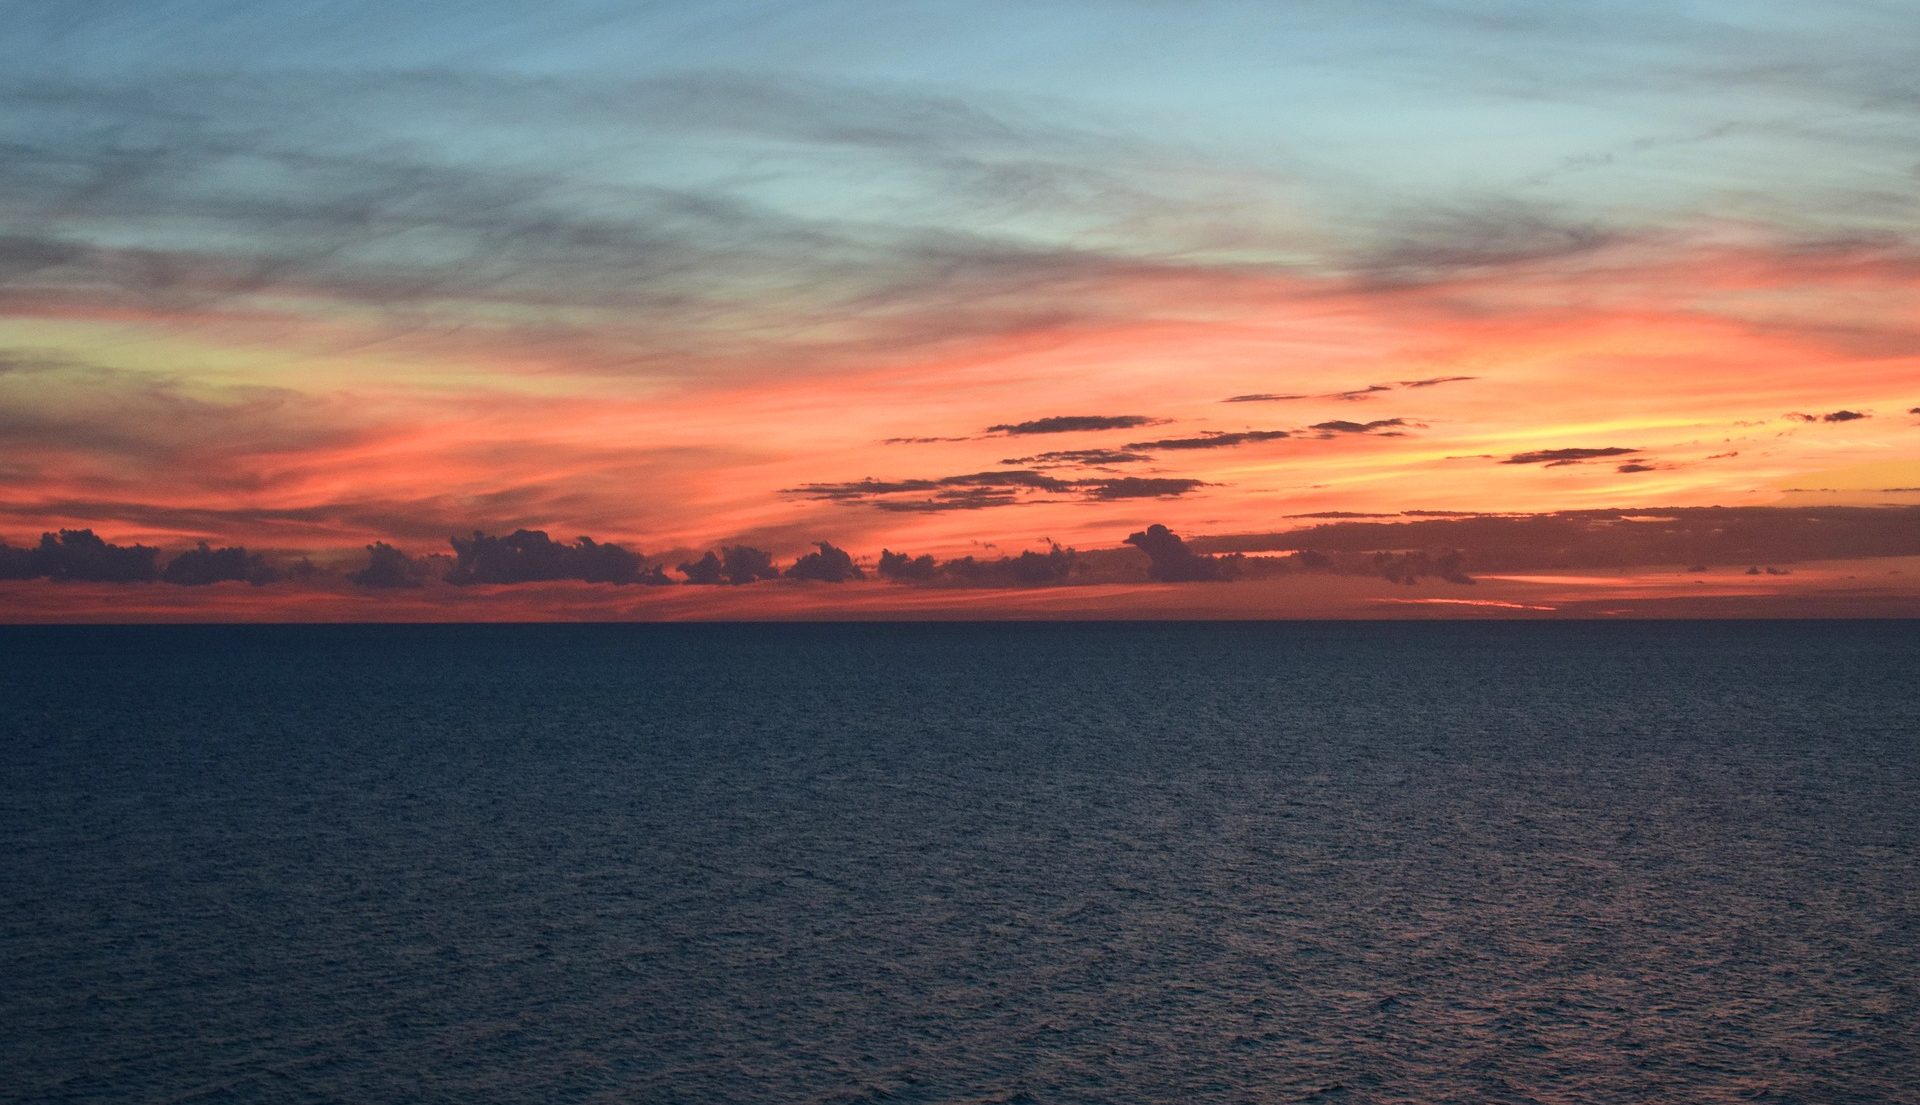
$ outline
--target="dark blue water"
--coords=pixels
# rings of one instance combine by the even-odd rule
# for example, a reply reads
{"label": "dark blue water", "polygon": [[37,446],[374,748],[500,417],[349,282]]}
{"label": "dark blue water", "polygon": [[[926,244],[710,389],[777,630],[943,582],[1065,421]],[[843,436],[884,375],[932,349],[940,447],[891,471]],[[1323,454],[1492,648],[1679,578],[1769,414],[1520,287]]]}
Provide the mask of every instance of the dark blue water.
{"label": "dark blue water", "polygon": [[1,630],[0,1099],[23,1101],[280,1102],[1816,1102],[1920,1101],[1920,627],[1913,623],[190,628]]}

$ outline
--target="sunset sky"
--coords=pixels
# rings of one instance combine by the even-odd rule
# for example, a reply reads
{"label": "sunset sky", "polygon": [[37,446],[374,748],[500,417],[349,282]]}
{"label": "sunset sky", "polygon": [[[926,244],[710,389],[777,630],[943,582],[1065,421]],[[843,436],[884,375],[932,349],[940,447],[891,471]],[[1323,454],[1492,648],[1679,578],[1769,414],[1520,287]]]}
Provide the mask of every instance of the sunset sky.
{"label": "sunset sky", "polygon": [[[63,527],[174,551],[205,541],[332,565],[377,540],[423,555],[472,530],[588,535],[674,561],[724,543],[756,544],[787,562],[823,539],[870,560],[883,547],[944,557],[1111,547],[1153,522],[1194,538],[1279,533],[1346,515],[1740,508],[1915,507],[1920,486],[1920,6],[1888,3],[1161,2],[417,4],[81,0],[5,4],[0,64],[0,538],[20,547]],[[98,613],[113,588],[8,583],[24,617]],[[1074,600],[1093,613],[1207,612],[1137,587]],[[1353,598],[1554,605],[1484,587],[1465,600],[1430,586]],[[193,599],[214,616],[307,602],[282,584],[272,595]],[[1795,577],[1840,579],[1866,569],[1839,563]]]}

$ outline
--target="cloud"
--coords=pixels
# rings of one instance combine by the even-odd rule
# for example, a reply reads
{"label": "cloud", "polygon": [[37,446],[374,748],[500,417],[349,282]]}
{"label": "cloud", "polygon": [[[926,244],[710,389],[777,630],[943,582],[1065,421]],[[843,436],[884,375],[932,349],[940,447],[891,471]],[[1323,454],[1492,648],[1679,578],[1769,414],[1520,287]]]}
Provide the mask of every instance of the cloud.
{"label": "cloud", "polygon": [[843,550],[823,541],[817,543],[817,551],[803,555],[784,573],[788,578],[831,583],[840,583],[850,580],[865,580],[865,574],[853,561],[850,555]]}
{"label": "cloud", "polygon": [[383,542],[376,542],[366,546],[370,563],[364,568],[347,574],[346,578],[351,582],[363,587],[375,589],[405,589],[423,586],[427,572],[426,562],[408,556],[400,550]]}
{"label": "cloud", "polygon": [[[868,479],[834,483],[813,483],[782,489],[781,493],[817,500],[867,504],[892,512],[921,513],[1015,505],[1028,500],[1022,496],[1026,492],[1070,493],[1079,484],[1029,469],[1010,469],[927,479],[885,480]],[[932,493],[928,499],[901,500],[897,495]]]}
{"label": "cloud", "polygon": [[1048,491],[1068,491],[1074,484],[1035,471],[1022,469],[1009,469],[946,477],[938,481],[941,486],[975,486],[992,488],[1013,487],[1027,488]]}
{"label": "cloud", "polygon": [[1357,257],[1356,272],[1366,284],[1395,286],[1456,280],[1460,277],[1559,261],[1591,254],[1620,241],[1620,233],[1591,220],[1569,218],[1551,206],[1503,196],[1492,196],[1448,209],[1427,209],[1387,224],[1381,245]]}
{"label": "cloud", "polygon": [[828,501],[858,501],[905,493],[938,492],[944,495],[958,495],[1036,490],[1052,492],[1069,492],[1075,487],[1075,483],[1028,469],[1010,469],[964,474],[932,479],[878,480],[870,478],[857,481],[833,483],[814,483],[783,489],[781,493]]}
{"label": "cloud", "polygon": [[1476,380],[1477,376],[1453,375],[1414,380],[1397,381],[1392,384],[1375,384],[1349,390],[1318,395],[1298,393],[1258,393],[1234,396],[1221,401],[1229,403],[1290,401],[1317,398],[1327,398],[1346,401],[1356,401],[1369,399],[1380,393],[1400,388],[1413,389],[1427,388],[1449,383]]}
{"label": "cloud", "polygon": [[[352,75],[322,69],[218,78],[177,74],[105,80],[18,76],[0,87],[0,219],[42,229],[0,245],[0,305],[18,312],[167,318],[196,326],[283,325],[316,312],[363,329],[363,337],[499,356],[554,372],[639,375],[693,384],[896,361],[907,351],[981,336],[1097,328],[1155,308],[1136,297],[1113,298],[1117,281],[1214,276],[1204,261],[1163,260],[1076,244],[1090,237],[1064,233],[1049,243],[1007,231],[1010,218],[1039,213],[1095,227],[1116,219],[1193,230],[1190,198],[1151,145],[1110,128],[1038,122],[1031,111],[910,89],[719,72],[630,80],[433,70]],[[1231,206],[1212,205],[1210,221],[1232,220]],[[708,170],[689,184],[685,166]]]}
{"label": "cloud", "polygon": [[267,563],[261,554],[249,552],[243,547],[210,548],[206,542],[202,542],[195,548],[173,556],[160,577],[170,583],[189,586],[206,585],[227,581],[243,581],[259,586],[276,581],[280,574]]}
{"label": "cloud", "polygon": [[934,557],[928,554],[915,557],[883,549],[878,560],[877,570],[882,578],[898,582],[929,582],[936,578],[939,572],[939,567]]}
{"label": "cloud", "polygon": [[571,545],[552,541],[545,532],[520,529],[502,538],[474,531],[470,538],[450,538],[457,559],[444,578],[453,585],[506,584],[563,580],[620,584],[663,584],[669,582],[659,566],[648,567],[640,555],[613,543],[600,544],[584,536]]}
{"label": "cloud", "polygon": [[122,546],[106,542],[89,529],[63,530],[56,533],[44,533],[38,546],[31,549],[17,549],[0,542],[0,578],[25,579],[43,577],[54,581],[145,582],[159,578],[158,549],[142,545]]}
{"label": "cloud", "polygon": [[[1309,428],[1329,434],[1341,433],[1350,434],[1365,434],[1380,430],[1410,425],[1401,417],[1360,423],[1342,420],[1336,420],[1314,424]],[[1395,434],[1385,434],[1381,436],[1399,436]]]}
{"label": "cloud", "polygon": [[722,547],[722,572],[729,583],[744,584],[758,580],[778,578],[778,570],[773,566],[771,554],[751,546],[738,545]]}
{"label": "cloud", "polygon": [[1655,466],[1641,463],[1634,462],[1632,463],[1624,464],[1617,467],[1616,471],[1620,473],[1625,474],[1644,472],[1656,470]]}
{"label": "cloud", "polygon": [[1435,552],[1419,550],[1398,553],[1386,551],[1374,552],[1366,568],[1390,582],[1411,586],[1430,576],[1457,585],[1473,585],[1477,581],[1464,572],[1465,555],[1457,548]]}
{"label": "cloud", "polygon": [[24,503],[0,503],[0,515],[29,518],[46,517],[86,518],[180,533],[230,533],[237,530],[268,535],[274,543],[337,542],[342,534],[378,533],[389,537],[436,542],[480,512],[511,519],[514,514],[541,506],[544,490],[520,488],[473,495],[431,495],[413,499],[380,499],[339,501],[299,507],[209,507],[92,499],[62,498]]}
{"label": "cloud", "polygon": [[1153,458],[1146,454],[1122,450],[1100,449],[1049,451],[1029,457],[1005,458],[998,462],[1007,465],[1076,466],[1091,466],[1149,461]]}
{"label": "cloud", "polygon": [[677,566],[677,570],[685,577],[688,584],[697,585],[717,585],[725,581],[722,561],[716,553],[709,551],[696,561],[684,562]]}
{"label": "cloud", "polygon": [[0,540],[0,580],[21,580],[38,578],[41,574],[36,568],[33,561],[33,550],[12,546]]}
{"label": "cloud", "polygon": [[[781,493],[819,500],[870,505],[881,510],[902,513],[925,513],[982,509],[1045,501],[1034,497],[1032,492],[1071,496],[1087,501],[1184,495],[1208,484],[1199,479],[1126,477],[1063,479],[1030,469],[1010,469],[938,478],[884,481],[872,479],[837,483],[813,483],[785,489]],[[903,499],[897,496],[930,493],[926,498]]]}
{"label": "cloud", "polygon": [[1637,448],[1606,447],[1602,448],[1563,448],[1533,451],[1515,454],[1500,462],[1504,464],[1542,464],[1551,467],[1573,464],[1589,459],[1626,455],[1640,452]]}
{"label": "cloud", "polygon": [[1171,582],[1222,581],[1230,578],[1229,564],[1214,557],[1196,553],[1177,535],[1161,524],[1153,524],[1145,530],[1128,535],[1125,541],[1146,553],[1150,560],[1149,577],[1157,581]]}
{"label": "cloud", "polygon": [[1197,479],[1121,477],[1113,479],[1076,481],[1080,486],[1091,488],[1092,498],[1105,500],[1114,499],[1182,496],[1209,484]]}
{"label": "cloud", "polygon": [[1293,432],[1280,430],[1225,432],[1206,432],[1202,436],[1127,443],[1125,448],[1130,451],[1194,450],[1236,447],[1245,444],[1284,439],[1293,436]]}
{"label": "cloud", "polygon": [[1161,423],[1166,420],[1133,415],[1117,416],[1080,415],[1076,416],[1056,416],[1012,424],[1001,424],[988,427],[985,432],[1017,436],[1130,428]]}
{"label": "cloud", "polygon": [[697,561],[679,564],[678,570],[685,576],[688,584],[703,585],[731,584],[740,585],[778,578],[780,572],[773,564],[772,553],[746,545],[723,546],[718,555],[710,551]]}
{"label": "cloud", "polygon": [[162,474],[171,481],[209,488],[255,486],[261,459],[315,450],[347,448],[376,435],[367,418],[340,403],[281,387],[195,385],[176,375],[120,369],[13,350],[0,352],[0,439],[16,454],[60,459],[59,467],[77,475],[102,473],[136,478]]}
{"label": "cloud", "polygon": [[1806,423],[1840,423],[1871,418],[1871,414],[1850,410],[1839,410],[1819,415],[1791,411],[1782,417],[1792,421]]}
{"label": "cloud", "polygon": [[1533,514],[1432,518],[1403,522],[1341,521],[1280,533],[1195,539],[1195,547],[1212,553],[1300,550],[1361,554],[1422,548],[1462,550],[1465,567],[1479,573],[1514,570],[1722,564],[1727,565],[1920,555],[1920,507],[1694,507],[1638,510],[1578,510]]}
{"label": "cloud", "polygon": [[1064,584],[1082,567],[1075,551],[1054,546],[1045,554],[1029,550],[1012,557],[1002,557],[992,560],[980,560],[970,556],[950,560],[941,565],[941,571],[947,579],[964,585],[988,587],[1030,587]]}
{"label": "cloud", "polygon": [[1029,587],[1065,584],[1087,568],[1077,551],[1054,545],[1045,554],[1029,550],[1015,556],[984,560],[971,555],[939,562],[929,555],[915,557],[883,549],[878,562],[878,573],[884,579],[903,584],[979,587]]}
{"label": "cloud", "polygon": [[1001,488],[969,488],[971,489],[942,491],[930,498],[917,500],[885,499],[868,500],[868,505],[886,512],[912,514],[985,509],[1021,505],[1035,500],[1020,495],[1016,490]]}

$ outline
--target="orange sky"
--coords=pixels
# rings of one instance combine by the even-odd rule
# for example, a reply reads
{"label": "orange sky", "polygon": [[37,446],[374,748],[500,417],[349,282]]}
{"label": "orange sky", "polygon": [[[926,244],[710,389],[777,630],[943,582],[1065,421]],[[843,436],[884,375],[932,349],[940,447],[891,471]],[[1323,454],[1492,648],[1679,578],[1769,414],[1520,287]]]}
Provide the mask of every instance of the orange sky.
{"label": "orange sky", "polygon": [[[1548,510],[1591,506],[1769,504],[1831,470],[1873,465],[1884,488],[1920,487],[1920,357],[1884,330],[1917,314],[1916,275],[1865,249],[1811,259],[1672,242],[1589,259],[1577,275],[1550,270],[1405,288],[1246,273],[1139,275],[1084,291],[1122,317],[949,339],[932,347],[862,349],[832,367],[669,382],[576,374],[519,362],[467,337],[412,339],[400,374],[385,351],[293,317],[272,334],[178,317],[15,317],[12,328],[41,334],[40,364],[15,365],[0,381],[18,422],[7,458],[17,473],[6,504],[16,541],[68,525],[169,547],[199,539],[314,552],[384,539],[428,549],[444,530],[535,528],[676,549],[749,536],[785,554],[819,539],[956,555],[979,543],[1108,545],[1148,520],[1210,533],[1284,528],[1286,517],[1319,511]],[[1090,502],[1084,492],[1022,492],[993,510],[886,511],[874,503],[929,503],[924,493],[824,503],[795,488],[863,480],[928,479],[1016,468],[1067,480],[1133,476],[1203,481],[1179,496]],[[1121,464],[1021,462],[1024,457],[1251,430],[1292,435],[1224,448],[1141,450],[1150,458]],[[1008,436],[985,428],[1066,415],[1139,416],[1141,427]],[[1519,454],[1569,448],[1634,450],[1577,464],[1501,463]],[[1920,492],[1870,489],[1872,501],[1920,503]],[[1367,432],[1313,431],[1315,424],[1393,422]],[[1224,403],[1263,393],[1303,398]],[[1809,422],[1841,410],[1867,418]]]}

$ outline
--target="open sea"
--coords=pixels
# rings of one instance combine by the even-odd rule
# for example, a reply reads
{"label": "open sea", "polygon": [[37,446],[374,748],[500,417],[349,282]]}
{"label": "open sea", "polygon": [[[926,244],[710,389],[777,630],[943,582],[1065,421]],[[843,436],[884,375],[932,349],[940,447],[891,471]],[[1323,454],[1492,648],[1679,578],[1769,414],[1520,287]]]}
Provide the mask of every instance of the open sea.
{"label": "open sea", "polygon": [[0,1101],[381,1103],[1920,1102],[1920,624],[1909,622],[172,627],[0,628]]}

